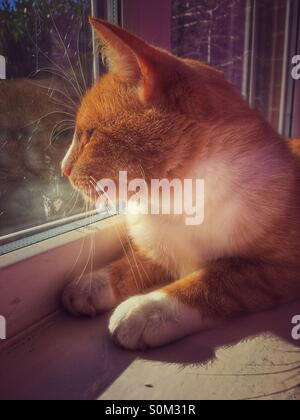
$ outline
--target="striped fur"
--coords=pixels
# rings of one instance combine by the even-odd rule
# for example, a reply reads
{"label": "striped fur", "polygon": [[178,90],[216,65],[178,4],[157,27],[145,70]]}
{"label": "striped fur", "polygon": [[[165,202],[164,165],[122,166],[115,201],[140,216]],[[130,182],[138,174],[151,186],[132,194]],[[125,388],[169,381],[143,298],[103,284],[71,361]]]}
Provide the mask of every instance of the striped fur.
{"label": "striped fur", "polygon": [[[109,326],[111,334],[118,343],[128,349],[141,349],[162,345],[201,330],[238,314],[264,310],[300,297],[300,195],[299,162],[296,156],[300,151],[299,143],[293,141],[290,145],[275,132],[256,111],[252,110],[237,91],[217,71],[202,63],[175,57],[144,42],[110,23],[93,19],[92,23],[103,43],[111,70],[87,94],[78,113],[76,134],[71,150],[64,164],[73,185],[93,200],[96,194],[89,189],[89,177],[117,179],[119,170],[127,170],[130,178],[140,178],[142,171],[147,181],[153,178],[204,178],[206,185],[205,220],[203,225],[195,227],[185,226],[182,217],[128,215],[128,231],[131,239],[125,256],[96,275],[93,280],[108,278],[107,291],[97,297],[92,309],[89,288],[68,286],[63,297],[72,312],[92,315],[116,307]],[[105,301],[104,296],[110,296],[110,306]]]}

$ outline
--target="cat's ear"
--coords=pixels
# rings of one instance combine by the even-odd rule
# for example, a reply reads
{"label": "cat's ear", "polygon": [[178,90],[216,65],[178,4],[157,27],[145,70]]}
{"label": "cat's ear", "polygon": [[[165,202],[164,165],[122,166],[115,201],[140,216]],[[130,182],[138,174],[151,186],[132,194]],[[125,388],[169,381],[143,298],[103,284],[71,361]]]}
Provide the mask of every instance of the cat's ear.
{"label": "cat's ear", "polygon": [[159,98],[162,94],[165,87],[164,83],[168,78],[168,69],[170,70],[175,59],[172,55],[164,51],[154,47],[116,25],[100,19],[90,18],[90,22],[103,43],[104,49],[104,53],[108,62],[110,71],[115,73],[129,81],[135,81],[139,83],[141,96],[146,100],[154,100]]}

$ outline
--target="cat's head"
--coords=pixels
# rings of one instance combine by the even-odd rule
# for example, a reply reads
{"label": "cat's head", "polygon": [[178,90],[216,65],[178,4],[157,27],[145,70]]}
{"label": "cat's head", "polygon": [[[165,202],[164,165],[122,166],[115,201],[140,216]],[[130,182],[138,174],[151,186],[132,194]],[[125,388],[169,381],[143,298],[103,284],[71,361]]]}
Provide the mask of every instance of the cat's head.
{"label": "cat's head", "polygon": [[78,112],[74,140],[62,164],[64,174],[69,177],[73,185],[91,198],[97,198],[92,187],[94,182],[106,178],[118,181],[119,171],[128,171],[128,178],[142,178],[147,180],[155,178],[172,178],[181,176],[201,145],[198,138],[200,123],[205,130],[207,122],[212,118],[226,111],[229,94],[229,86],[218,71],[198,61],[180,59],[165,51],[148,44],[124,30],[108,22],[91,18],[91,22],[103,46],[103,54],[108,65],[108,71],[86,94]]}

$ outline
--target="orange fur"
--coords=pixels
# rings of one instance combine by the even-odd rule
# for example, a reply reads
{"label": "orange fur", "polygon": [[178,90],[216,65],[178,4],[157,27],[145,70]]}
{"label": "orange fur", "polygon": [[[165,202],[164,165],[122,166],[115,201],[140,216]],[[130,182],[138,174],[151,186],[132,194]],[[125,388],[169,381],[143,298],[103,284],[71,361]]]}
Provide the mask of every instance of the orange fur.
{"label": "orange fur", "polygon": [[300,139],[293,139],[289,141],[289,144],[292,150],[295,155],[300,156]]}
{"label": "orange fur", "polygon": [[[161,291],[184,305],[196,308],[205,319],[225,318],[240,313],[265,309],[300,296],[300,188],[298,163],[292,151],[300,154],[300,145],[291,141],[291,148],[263,119],[257,111],[251,109],[234,87],[225,81],[221,73],[203,63],[181,59],[147,44],[123,30],[105,21],[92,19],[91,23],[104,43],[110,69],[86,95],[78,112],[77,129],[72,152],[67,162],[72,168],[70,181],[90,199],[97,198],[90,188],[89,177],[117,179],[119,171],[127,170],[130,178],[139,178],[144,174],[146,181],[155,178],[189,178],[192,169],[209,180],[206,208],[207,220],[202,228],[194,232],[189,228],[184,228],[180,219],[176,222],[151,216],[140,222],[139,230],[134,226],[129,227],[135,252],[108,267],[117,303],[132,295],[138,294],[161,284],[168,283]],[[191,253],[194,259],[187,262]]]}

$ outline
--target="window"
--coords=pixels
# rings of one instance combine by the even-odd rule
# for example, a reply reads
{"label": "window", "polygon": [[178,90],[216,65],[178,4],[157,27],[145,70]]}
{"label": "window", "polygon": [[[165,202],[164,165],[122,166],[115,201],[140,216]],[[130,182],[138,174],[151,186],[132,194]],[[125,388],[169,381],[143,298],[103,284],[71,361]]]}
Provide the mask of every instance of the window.
{"label": "window", "polygon": [[288,136],[300,135],[297,126],[295,108],[292,102],[297,84],[291,78],[291,59],[297,52],[297,43],[299,27],[299,6],[298,1],[290,0],[193,0],[186,1],[172,0],[172,47],[174,52],[181,56],[199,59],[207,62],[223,71],[226,78],[240,89],[252,106],[260,110],[265,117],[280,132]]}
{"label": "window", "polygon": [[225,77],[240,89],[243,89],[246,34],[245,30],[248,10],[246,0],[206,1],[187,1],[173,0],[172,9],[173,16],[172,35],[172,46],[173,50],[177,55],[204,61],[213,66],[225,72]]}
{"label": "window", "polygon": [[73,136],[76,111],[82,96],[99,72],[100,62],[98,54],[94,54],[96,47],[88,21],[90,14],[115,20],[117,2],[78,0],[0,0],[0,36],[1,76],[0,85],[0,237],[37,227],[84,213],[87,209],[80,195],[74,192],[68,181],[61,176],[60,164]]}

